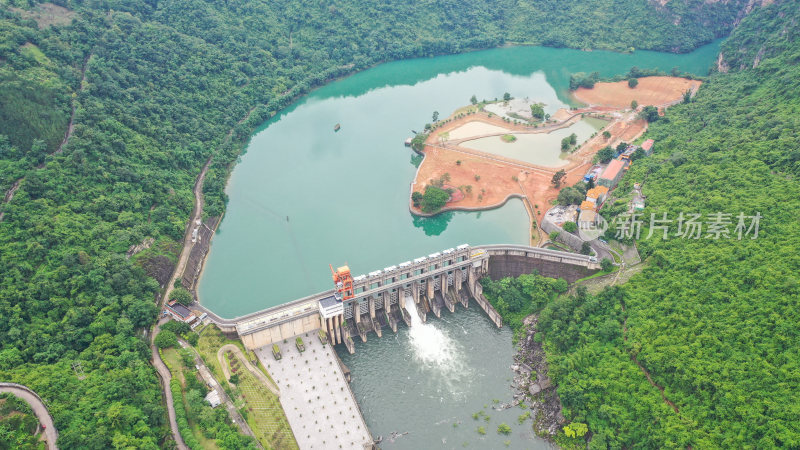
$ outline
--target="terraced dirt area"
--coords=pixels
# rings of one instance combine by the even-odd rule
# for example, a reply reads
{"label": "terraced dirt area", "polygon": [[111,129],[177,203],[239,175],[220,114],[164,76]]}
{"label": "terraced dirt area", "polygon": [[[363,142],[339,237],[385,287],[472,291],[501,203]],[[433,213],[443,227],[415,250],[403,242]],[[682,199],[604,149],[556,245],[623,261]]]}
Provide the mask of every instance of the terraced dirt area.
{"label": "terraced dirt area", "polygon": [[603,106],[622,109],[630,107],[632,101],[636,100],[640,106],[652,105],[660,106],[669,104],[680,100],[685,92],[689,89],[696,91],[702,83],[701,81],[682,78],[659,76],[638,78],[639,84],[634,88],[629,87],[627,81],[613,82],[604,82],[596,83],[593,89],[579,88],[572,95],[579,101],[586,104],[596,106]]}

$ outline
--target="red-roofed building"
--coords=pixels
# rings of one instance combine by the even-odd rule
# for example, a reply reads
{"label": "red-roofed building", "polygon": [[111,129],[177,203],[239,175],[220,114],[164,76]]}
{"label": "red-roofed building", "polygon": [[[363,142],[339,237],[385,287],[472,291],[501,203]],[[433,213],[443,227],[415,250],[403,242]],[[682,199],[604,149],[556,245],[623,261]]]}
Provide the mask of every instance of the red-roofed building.
{"label": "red-roofed building", "polygon": [[648,139],[642,143],[641,148],[645,151],[646,155],[650,155],[652,152],[654,141],[653,139]]}
{"label": "red-roofed building", "polygon": [[624,172],[625,162],[614,158],[608,165],[601,175],[598,180],[599,185],[608,187],[609,189],[613,189],[618,183]]}
{"label": "red-roofed building", "polygon": [[196,319],[195,315],[184,305],[173,300],[166,305],[167,311],[177,320],[184,321],[182,322],[190,323]]}

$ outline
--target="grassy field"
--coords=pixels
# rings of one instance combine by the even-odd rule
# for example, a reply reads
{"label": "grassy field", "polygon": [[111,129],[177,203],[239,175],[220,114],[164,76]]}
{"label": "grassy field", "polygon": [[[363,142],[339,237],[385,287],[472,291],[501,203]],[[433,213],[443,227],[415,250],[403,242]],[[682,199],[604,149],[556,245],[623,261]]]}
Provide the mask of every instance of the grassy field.
{"label": "grassy field", "polygon": [[196,347],[206,364],[218,380],[229,388],[229,392],[258,439],[266,448],[293,449],[298,448],[291,430],[278,398],[240,363],[234,358],[233,365],[225,354],[224,363],[230,365],[230,373],[239,375],[239,385],[232,385],[225,380],[222,368],[219,363],[217,356],[218,349],[224,345],[231,344],[238,346],[251,361],[274,382],[252,352],[247,351],[239,340],[228,339],[214,326],[210,326],[202,331],[201,336]]}

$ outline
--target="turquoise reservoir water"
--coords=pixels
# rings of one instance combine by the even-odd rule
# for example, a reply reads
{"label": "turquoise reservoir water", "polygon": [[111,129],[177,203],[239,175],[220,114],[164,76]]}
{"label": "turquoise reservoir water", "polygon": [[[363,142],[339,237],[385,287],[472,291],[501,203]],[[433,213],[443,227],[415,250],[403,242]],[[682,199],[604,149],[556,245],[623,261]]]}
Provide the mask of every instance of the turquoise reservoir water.
{"label": "turquoise reservoir water", "polygon": [[[673,67],[704,75],[719,49],[718,41],[686,55],[645,52],[627,54],[532,47],[511,47],[436,58],[408,60],[384,64],[313,91],[271,120],[254,134],[226,189],[230,199],[225,217],[214,237],[199,288],[202,303],[224,317],[232,317],[290,301],[332,287],[328,266],[348,263],[355,274],[365,273],[463,243],[526,243],[528,239],[527,218],[522,202],[512,201],[500,209],[478,213],[447,213],[431,219],[414,218],[407,209],[408,188],[416,170],[412,153],[402,142],[430,121],[434,110],[444,116],[467,103],[473,94],[482,99],[501,98],[504,92],[545,102],[547,109],[565,106],[570,73],[599,71],[604,77],[628,71],[631,66],[669,70]],[[341,123],[341,131],[333,132],[336,123]]]}
{"label": "turquoise reservoir water", "polygon": [[[305,97],[263,126],[253,137],[227,188],[230,199],[227,213],[214,239],[200,287],[201,301],[221,315],[231,317],[278,304],[332,287],[327,265],[349,263],[355,273],[368,272],[462,243],[527,243],[528,236],[526,212],[518,200],[499,209],[480,213],[447,213],[431,219],[414,218],[407,209],[408,187],[416,171],[412,153],[402,142],[431,119],[434,109],[445,115],[468,102],[471,95],[489,99],[502,96],[504,92],[541,101],[554,110],[566,104],[569,74],[579,71],[597,71],[606,76],[626,71],[632,66],[669,70],[673,67],[703,75],[719,49],[717,42],[685,56],[644,52],[625,54],[525,47],[499,49],[452,56],[388,63],[326,86]],[[532,435],[531,419],[517,422],[527,409],[501,407],[513,400],[511,363],[514,351],[509,328],[496,329],[473,302],[466,312],[459,304],[454,315],[445,310],[439,320],[431,314],[427,324],[401,325],[397,335],[386,329],[382,339],[370,334],[367,344],[357,339],[355,355],[337,349],[353,375],[352,387],[372,435],[384,437],[381,449],[550,448],[548,443]],[[502,422],[513,428],[509,435],[498,434],[497,428]],[[336,122],[343,126],[337,134],[332,130]]]}

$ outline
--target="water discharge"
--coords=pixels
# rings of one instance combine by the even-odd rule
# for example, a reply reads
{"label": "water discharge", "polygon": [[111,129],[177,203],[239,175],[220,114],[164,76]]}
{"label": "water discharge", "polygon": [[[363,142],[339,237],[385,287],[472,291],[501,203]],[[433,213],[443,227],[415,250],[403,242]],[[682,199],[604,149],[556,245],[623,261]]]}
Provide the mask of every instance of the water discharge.
{"label": "water discharge", "polygon": [[459,369],[459,353],[455,341],[441,329],[432,324],[422,322],[412,298],[406,297],[405,306],[411,317],[411,326],[409,330],[409,342],[412,347],[415,358],[425,366],[443,372],[452,372]]}
{"label": "water discharge", "polygon": [[[570,73],[598,71],[602,77],[624,73],[632,66],[668,70],[673,67],[703,76],[718,53],[719,41],[691,53],[682,55],[638,51],[628,54],[533,47],[515,47],[388,63],[322,87],[275,116],[255,134],[226,188],[230,198],[224,220],[216,232],[199,290],[202,303],[226,318],[248,313],[331,288],[328,264],[348,262],[355,273],[366,272],[464,243],[528,243],[530,232],[524,205],[516,199],[499,209],[474,213],[446,213],[433,218],[412,217],[408,212],[409,184],[416,172],[415,159],[402,142],[430,121],[433,110],[444,116],[467,103],[473,94],[480,99],[502,98],[504,92],[545,102],[548,112],[574,104],[567,92]],[[381,449],[456,448],[507,448],[550,449],[551,445],[532,434],[531,420],[520,416],[529,409],[509,406],[514,400],[512,331],[507,327],[498,329],[473,302],[468,310],[458,305],[455,314],[444,309],[441,321],[431,315],[427,324],[421,321],[412,300],[405,301],[413,326],[401,325],[395,335],[386,328],[381,339],[370,333],[367,342],[357,341],[355,355],[340,346],[336,350],[353,375],[352,387],[372,435],[385,437]],[[501,422],[510,425],[514,431],[507,436],[495,432]],[[502,142],[504,150],[516,147]]]}

